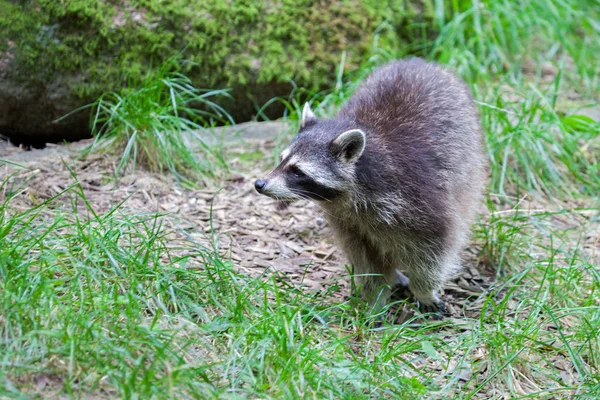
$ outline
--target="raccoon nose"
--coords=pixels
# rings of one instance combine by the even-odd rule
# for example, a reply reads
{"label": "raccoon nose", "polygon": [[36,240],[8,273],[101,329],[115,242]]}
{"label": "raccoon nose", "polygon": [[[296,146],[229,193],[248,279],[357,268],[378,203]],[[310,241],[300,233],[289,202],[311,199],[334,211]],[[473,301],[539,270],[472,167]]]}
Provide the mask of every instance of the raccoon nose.
{"label": "raccoon nose", "polygon": [[265,180],[260,180],[260,179],[255,181],[255,188],[259,193],[263,190],[267,183]]}

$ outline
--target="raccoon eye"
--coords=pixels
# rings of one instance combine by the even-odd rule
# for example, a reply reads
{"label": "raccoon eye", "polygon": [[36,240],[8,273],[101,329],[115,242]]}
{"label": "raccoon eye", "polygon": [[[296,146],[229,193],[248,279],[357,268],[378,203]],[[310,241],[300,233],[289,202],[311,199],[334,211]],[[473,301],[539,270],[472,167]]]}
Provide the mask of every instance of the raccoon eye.
{"label": "raccoon eye", "polygon": [[295,177],[300,178],[305,177],[306,175],[305,173],[296,166],[290,166],[290,168],[289,170]]}

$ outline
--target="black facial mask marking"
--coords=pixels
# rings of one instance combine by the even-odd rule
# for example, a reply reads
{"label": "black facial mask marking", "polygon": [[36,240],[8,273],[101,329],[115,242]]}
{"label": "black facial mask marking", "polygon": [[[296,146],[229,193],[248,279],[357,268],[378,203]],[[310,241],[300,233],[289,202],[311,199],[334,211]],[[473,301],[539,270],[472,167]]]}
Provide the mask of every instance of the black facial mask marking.
{"label": "black facial mask marking", "polygon": [[337,190],[320,184],[310,177],[303,173],[300,169],[295,166],[289,166],[286,171],[285,177],[288,188],[301,196],[315,200],[324,201],[332,200],[339,196],[341,192]]}

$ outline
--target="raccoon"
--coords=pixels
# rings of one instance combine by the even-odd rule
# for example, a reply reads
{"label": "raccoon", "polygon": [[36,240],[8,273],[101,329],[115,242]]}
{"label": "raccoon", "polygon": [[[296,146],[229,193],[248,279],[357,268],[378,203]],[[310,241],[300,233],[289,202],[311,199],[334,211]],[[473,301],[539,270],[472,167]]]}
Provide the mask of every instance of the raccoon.
{"label": "raccoon", "polygon": [[468,86],[457,76],[437,64],[417,58],[393,61],[375,70],[332,119],[318,119],[308,104],[304,105],[298,134],[281,154],[281,162],[266,177],[255,181],[255,188],[259,193],[281,201],[309,199],[318,203],[354,271],[362,296],[373,308],[380,310],[387,302],[394,288],[407,288],[415,298],[421,311],[439,316],[445,313],[445,306],[438,296],[439,288],[460,269],[460,253],[469,241],[471,227],[482,199],[487,176],[487,166],[482,132],[476,107]]}

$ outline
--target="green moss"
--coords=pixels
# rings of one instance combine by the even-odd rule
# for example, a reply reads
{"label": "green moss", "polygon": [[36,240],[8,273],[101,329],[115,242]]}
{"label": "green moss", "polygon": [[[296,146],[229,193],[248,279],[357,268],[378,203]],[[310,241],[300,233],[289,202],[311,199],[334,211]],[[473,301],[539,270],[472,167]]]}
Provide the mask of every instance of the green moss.
{"label": "green moss", "polygon": [[23,40],[29,41],[33,40],[31,32],[35,31],[31,29],[33,23],[29,15],[13,4],[5,1],[0,1],[0,32],[3,32],[0,36],[0,51],[5,51],[13,47],[15,42]]}
{"label": "green moss", "polygon": [[191,0],[129,0],[117,5],[107,1],[74,0],[67,2],[51,0],[23,1],[19,7],[0,0],[0,27],[10,26],[6,40],[19,40],[17,56],[25,80],[34,79],[49,81],[59,76],[70,76],[70,88],[80,98],[91,99],[116,88],[158,66],[165,60],[184,49],[184,58],[191,61],[184,72],[190,76],[196,86],[214,88],[237,87],[237,96],[259,100],[261,96],[255,91],[263,85],[283,84],[292,80],[299,86],[312,90],[332,85],[342,52],[346,51],[346,70],[352,70],[370,53],[375,31],[380,28],[380,45],[388,49],[399,49],[411,35],[421,34],[415,21],[430,20],[431,0],[417,0],[390,2],[377,0],[340,0],[335,2],[307,0],[281,0],[249,2],[245,0],[208,0],[200,2]]}

